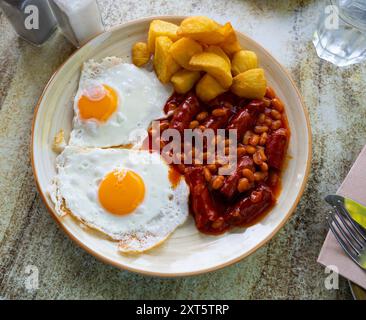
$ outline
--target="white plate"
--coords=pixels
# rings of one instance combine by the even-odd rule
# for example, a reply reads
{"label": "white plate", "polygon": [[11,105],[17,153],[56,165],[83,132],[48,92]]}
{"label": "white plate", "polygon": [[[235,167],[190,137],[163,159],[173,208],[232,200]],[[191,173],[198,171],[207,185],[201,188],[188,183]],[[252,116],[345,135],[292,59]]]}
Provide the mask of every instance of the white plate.
{"label": "white plate", "polygon": [[[208,236],[199,233],[195,227],[192,218],[175,232],[164,244],[144,254],[138,255],[123,255],[117,252],[117,244],[82,226],[70,216],[59,218],[54,211],[54,207],[47,194],[47,189],[55,173],[55,154],[52,150],[52,143],[55,135],[62,127],[68,136],[71,126],[73,113],[72,108],[72,99],[77,87],[82,63],[89,59],[100,59],[107,56],[120,56],[130,62],[131,47],[135,42],[146,40],[149,23],[153,18],[146,18],[127,23],[95,38],[73,54],[52,77],[42,94],[35,112],[32,134],[32,166],[39,191],[47,207],[54,218],[71,238],[87,251],[103,261],[118,267],[145,274],[161,276],[179,276],[196,274],[211,271],[231,264],[247,256],[265,244],[284,224],[294,210],[303,192],[309,172],[311,156],[311,136],[308,116],[300,95],[290,76],[270,54],[258,44],[242,34],[238,33],[238,37],[243,47],[256,52],[270,84],[285,104],[290,127],[292,134],[289,147],[290,160],[283,175],[282,185],[283,189],[277,204],[264,220],[248,229],[238,229],[220,236]],[[170,17],[158,17],[179,24],[183,17]]]}

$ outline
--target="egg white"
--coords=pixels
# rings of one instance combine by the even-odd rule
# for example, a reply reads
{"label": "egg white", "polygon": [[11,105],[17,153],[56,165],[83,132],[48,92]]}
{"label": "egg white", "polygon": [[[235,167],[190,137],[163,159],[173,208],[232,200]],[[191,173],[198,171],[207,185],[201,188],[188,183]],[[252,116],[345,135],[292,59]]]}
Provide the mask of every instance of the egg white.
{"label": "egg white", "polygon": [[[118,249],[122,252],[142,252],[152,248],[161,243],[180,225],[184,223],[188,215],[188,203],[189,189],[183,178],[174,188],[169,179],[169,167],[161,158],[159,154],[146,151],[123,149],[85,149],[69,146],[55,159],[58,173],[54,179],[50,191],[50,197],[55,204],[56,212],[61,216],[70,213],[85,224],[100,231],[115,240],[119,241]],[[145,196],[143,201],[134,212],[121,216],[111,214],[100,205],[98,198],[98,192],[99,184],[106,175],[116,169],[131,169],[143,179],[145,186]]]}
{"label": "egg white", "polygon": [[[124,63],[121,58],[113,57],[106,57],[99,63],[93,60],[90,60],[84,63],[79,83],[79,87],[74,100],[74,110],[73,129],[70,136],[69,145],[84,147],[109,147],[125,145],[132,143],[140,143],[136,137],[142,136],[136,130],[146,130],[153,119],[154,120],[164,117],[163,106],[173,91],[172,86],[161,84],[154,73],[138,67],[132,64]],[[82,120],[79,115],[78,102],[85,88],[92,83],[95,84],[107,85],[114,89],[118,95],[118,107],[115,113],[105,122],[100,122],[94,119]]]}

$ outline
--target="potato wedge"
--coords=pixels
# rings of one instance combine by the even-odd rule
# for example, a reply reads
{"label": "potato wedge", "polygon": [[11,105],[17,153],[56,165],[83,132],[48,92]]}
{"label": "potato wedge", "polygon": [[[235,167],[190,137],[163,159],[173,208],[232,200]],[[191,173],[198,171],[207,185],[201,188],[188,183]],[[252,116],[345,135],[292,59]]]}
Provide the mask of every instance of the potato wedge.
{"label": "potato wedge", "polygon": [[220,44],[221,47],[225,52],[228,56],[232,56],[235,53],[243,49],[240,44],[237,40],[236,40],[232,42],[224,42]]}
{"label": "potato wedge", "polygon": [[188,37],[206,44],[217,44],[223,41],[226,35],[221,25],[217,23],[213,20],[207,17],[203,16],[192,16],[194,17],[189,17],[183,20],[180,26],[177,31],[177,36]]}
{"label": "potato wedge", "polygon": [[203,50],[201,45],[196,41],[192,39],[185,37],[184,37],[173,43],[174,44],[170,47],[169,51],[173,58],[178,64],[184,68],[189,70],[191,67],[190,68],[189,62],[191,58],[194,54],[201,53]]}
{"label": "potato wedge", "polygon": [[150,54],[146,43],[144,42],[138,42],[134,44],[132,48],[132,61],[136,66],[140,67],[145,64],[150,60]]}
{"label": "potato wedge", "polygon": [[171,77],[171,81],[174,86],[174,88],[177,93],[184,94],[191,90],[200,77],[200,72],[198,71],[180,70]]}
{"label": "potato wedge", "polygon": [[226,23],[223,28],[224,30],[224,34],[226,35],[225,39],[221,44],[220,42],[220,47],[224,50],[227,55],[231,56],[235,53],[241,50],[242,50],[241,46],[237,39],[237,37],[235,31],[232,26],[231,23]]}
{"label": "potato wedge", "polygon": [[193,56],[190,61],[190,66],[196,70],[204,71],[215,77],[220,84],[223,88],[227,89],[231,86],[232,82],[232,77],[230,67],[227,63],[224,58],[215,53],[211,52],[203,52]]}
{"label": "potato wedge", "polygon": [[199,98],[203,101],[206,102],[211,100],[215,98],[219,95],[227,91],[226,89],[222,87],[218,81],[215,78],[208,74],[205,74],[197,84],[196,87],[196,93]]}
{"label": "potato wedge", "polygon": [[256,53],[252,51],[244,50],[242,50],[235,53],[232,60],[232,64],[231,68],[233,76],[235,76],[239,74],[248,70],[258,68],[258,59]]}
{"label": "potato wedge", "polygon": [[160,20],[153,20],[150,24],[149,30],[148,33],[148,48],[150,53],[154,53],[155,51],[155,39],[160,36],[166,36],[172,40],[172,41],[176,41],[178,38],[177,34],[178,26],[172,23]]}
{"label": "potato wedge", "polygon": [[155,47],[155,53],[153,62],[155,71],[159,79],[163,83],[168,83],[172,75],[178,71],[180,67],[174,60],[169,52],[169,49],[173,43],[172,40],[165,36],[161,36],[156,38]]}
{"label": "potato wedge", "polygon": [[227,63],[229,66],[230,68],[231,66],[231,62],[229,58],[225,52],[224,53],[223,49],[218,46],[213,45],[209,45],[205,50],[207,52],[211,52],[216,54],[223,58]]}
{"label": "potato wedge", "polygon": [[240,97],[251,99],[262,99],[265,94],[267,85],[264,70],[260,68],[255,68],[257,69],[252,69],[245,72],[239,74],[233,78],[233,83],[231,89],[233,93]]}

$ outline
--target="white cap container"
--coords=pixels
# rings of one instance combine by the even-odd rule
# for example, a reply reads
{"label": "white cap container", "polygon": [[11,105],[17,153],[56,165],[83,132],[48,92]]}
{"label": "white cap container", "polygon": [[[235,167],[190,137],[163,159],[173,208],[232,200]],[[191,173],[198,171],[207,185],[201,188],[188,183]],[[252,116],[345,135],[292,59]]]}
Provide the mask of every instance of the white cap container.
{"label": "white cap container", "polygon": [[77,47],[81,46],[89,40],[104,31],[104,27],[97,1],[95,0],[51,0],[50,2],[53,12],[61,30],[67,39]]}

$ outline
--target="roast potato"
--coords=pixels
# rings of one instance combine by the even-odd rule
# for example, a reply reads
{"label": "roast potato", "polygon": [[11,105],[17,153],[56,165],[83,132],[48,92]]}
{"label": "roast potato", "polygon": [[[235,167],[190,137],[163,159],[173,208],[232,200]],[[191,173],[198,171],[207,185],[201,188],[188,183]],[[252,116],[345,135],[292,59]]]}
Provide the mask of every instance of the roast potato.
{"label": "roast potato", "polygon": [[209,74],[205,74],[197,84],[196,87],[196,93],[197,95],[201,100],[206,102],[211,100],[215,98],[226,91],[226,89],[222,87],[218,81],[213,77]]}
{"label": "roast potato", "polygon": [[200,72],[198,71],[192,71],[186,70],[182,69],[184,70],[180,70],[171,77],[171,81],[174,86],[175,91],[180,94],[184,94],[191,90],[200,77]]}
{"label": "roast potato", "polygon": [[180,67],[174,60],[169,52],[169,49],[173,43],[172,40],[165,36],[161,36],[156,38],[155,45],[155,53],[153,62],[155,71],[159,79],[163,83],[168,83],[172,75],[178,71]]}
{"label": "roast potato", "polygon": [[215,53],[206,51],[195,55],[190,60],[189,64],[193,69],[197,70],[204,71],[215,77],[220,84],[223,88],[227,89],[231,86],[232,82],[232,77],[230,67],[224,58]]}
{"label": "roast potato", "polygon": [[185,37],[183,37],[175,42],[170,48],[169,51],[173,58],[178,64],[184,68],[189,70],[191,68],[189,64],[189,62],[191,58],[194,54],[201,53],[203,50],[201,45],[196,41],[192,39]]}
{"label": "roast potato", "polygon": [[150,24],[149,30],[148,33],[148,39],[147,43],[150,54],[155,52],[155,39],[160,36],[165,36],[169,38],[173,41],[176,41],[178,38],[177,34],[178,26],[172,23],[160,20],[153,20]]}
{"label": "roast potato", "polygon": [[205,50],[205,51],[214,53],[218,55],[224,59],[231,68],[231,62],[229,58],[225,52],[224,53],[223,49],[218,46],[214,45],[209,45]]}
{"label": "roast potato", "polygon": [[138,42],[134,44],[132,48],[132,61],[136,66],[140,67],[148,62],[150,58],[150,54],[146,43],[144,42]]}
{"label": "roast potato", "polygon": [[220,43],[220,46],[225,52],[228,56],[231,56],[242,49],[240,44],[237,38],[235,31],[232,26],[231,23],[226,23],[223,28],[225,29],[224,32],[226,36],[225,37],[224,41]]}
{"label": "roast potato", "polygon": [[235,94],[240,97],[251,99],[262,99],[265,94],[267,85],[264,73],[264,70],[260,68],[255,68],[257,69],[252,69],[239,74],[233,78],[233,83],[231,87],[231,91]]}
{"label": "roast potato", "polygon": [[258,68],[258,58],[254,51],[242,50],[235,53],[232,60],[232,65],[231,67],[233,76],[235,76],[239,74],[248,70]]}
{"label": "roast potato", "polygon": [[180,26],[177,31],[178,36],[187,37],[201,42],[205,44],[217,44],[223,41],[226,35],[225,30],[221,25],[217,23],[213,20],[207,17],[203,16],[192,16],[194,17],[189,17],[183,20]]}

